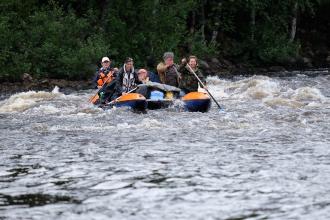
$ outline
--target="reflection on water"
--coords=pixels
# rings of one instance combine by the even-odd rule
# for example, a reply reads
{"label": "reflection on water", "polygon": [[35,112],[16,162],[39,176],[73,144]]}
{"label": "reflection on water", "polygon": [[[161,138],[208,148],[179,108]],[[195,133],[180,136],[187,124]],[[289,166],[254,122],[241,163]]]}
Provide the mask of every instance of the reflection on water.
{"label": "reflection on water", "polygon": [[330,77],[325,75],[312,78],[301,75],[289,78],[272,78],[261,76],[223,80],[213,77],[208,78],[208,87],[226,111],[220,113],[214,104],[209,114],[181,112],[174,108],[138,114],[122,109],[101,110],[92,106],[86,101],[94,91],[85,91],[64,95],[56,89],[52,93],[34,91],[16,94],[0,102],[0,219],[212,219],[330,219],[330,213]]}

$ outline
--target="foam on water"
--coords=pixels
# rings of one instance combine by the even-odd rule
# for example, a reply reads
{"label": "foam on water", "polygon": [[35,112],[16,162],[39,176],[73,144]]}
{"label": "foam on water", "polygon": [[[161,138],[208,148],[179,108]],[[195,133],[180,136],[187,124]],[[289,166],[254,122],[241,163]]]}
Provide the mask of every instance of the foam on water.
{"label": "foam on water", "polygon": [[74,93],[67,95],[61,93],[59,87],[55,86],[52,92],[38,91],[31,91],[14,94],[7,99],[0,101],[0,113],[9,113],[14,114],[18,113],[30,115],[50,115],[55,114],[60,115],[83,114],[92,114],[105,113],[102,109],[97,108],[88,102],[89,94],[87,93]]}
{"label": "foam on water", "polygon": [[[277,78],[272,78],[264,76],[255,76],[235,81],[225,80],[213,76],[207,78],[207,86],[212,95],[221,103],[225,100],[235,100],[238,102],[247,102],[251,100],[259,101],[265,105],[273,107],[280,106],[284,106],[294,108],[300,108],[306,106],[317,106],[317,103],[327,102],[328,98],[324,96],[318,88],[307,86],[293,88],[288,85],[281,83],[281,79]],[[65,95],[61,93],[57,85],[52,92],[32,91],[20,93],[13,95],[7,99],[0,102],[0,113],[13,113],[26,112],[30,114],[63,114],[65,115],[87,113],[85,114],[100,114],[104,110],[98,109],[88,102],[88,98],[96,91],[88,91],[88,93],[80,93]],[[179,101],[175,101],[174,109],[183,107],[183,103]],[[105,111],[111,114],[114,113],[111,111]]]}
{"label": "foam on water", "polygon": [[140,129],[157,129],[162,128],[163,124],[155,119],[145,118],[141,120],[143,121],[136,124],[129,124],[126,122],[117,124],[116,128],[119,130]]}
{"label": "foam on water", "polygon": [[226,84],[229,82],[226,80],[222,80],[217,77],[218,76],[210,76],[206,78],[207,84],[208,89],[215,98],[218,99],[228,98],[230,96],[225,92],[226,86]]}
{"label": "foam on water", "polygon": [[55,88],[52,93],[38,92],[19,93],[0,103],[0,129],[0,208],[0,219],[61,219],[243,219],[329,219],[330,151],[330,91],[329,78],[324,76],[313,78],[303,76],[284,78],[273,78],[261,76],[226,80],[215,77],[207,78],[209,90],[227,111],[220,114],[214,103],[208,113],[179,112],[174,108],[150,111],[145,114],[137,114],[122,108],[103,110],[88,103],[88,99],[96,91],[86,90],[65,95]]}
{"label": "foam on water", "polygon": [[48,92],[40,91],[38,92],[34,91],[30,91],[28,92],[24,92],[13,95],[7,99],[0,102],[0,113],[21,112],[22,112],[32,107],[36,106],[39,102],[44,101],[49,101],[54,99],[59,96],[64,95],[58,92],[52,93],[54,92]]}
{"label": "foam on water", "polygon": [[322,102],[325,98],[322,93],[321,93],[319,89],[315,88],[307,87],[301,87],[303,88],[298,88],[293,95],[292,98],[293,99],[297,101],[318,101]]}
{"label": "foam on water", "polygon": [[56,85],[52,91],[53,94],[57,94],[60,93],[60,88],[57,86]]}
{"label": "foam on water", "polygon": [[267,105],[271,107],[284,106],[294,108],[299,108],[304,106],[304,104],[300,102],[284,98],[276,97],[275,98],[265,99],[264,102]]}
{"label": "foam on water", "polygon": [[309,217],[313,219],[329,219],[330,151],[330,101],[329,78],[324,76],[316,78],[302,76],[290,78],[273,78],[262,76],[225,80],[214,77],[207,77],[209,90],[227,111],[219,114],[214,103],[209,113],[195,113],[178,111],[173,108],[137,114],[122,108],[109,109],[105,111],[90,104],[87,99],[96,92],[88,90],[64,95],[56,88],[51,93],[33,91],[14,95],[0,103],[0,160],[2,164],[0,168],[0,204],[1,210],[0,219],[52,219],[214,219],[297,219]]}
{"label": "foam on water", "polygon": [[53,90],[52,92],[36,91],[23,92],[15,94],[4,100],[0,102],[0,113],[21,112],[22,112],[30,108],[35,106],[39,103],[43,101],[49,101],[54,99],[58,97],[64,96],[63,94],[59,92],[59,88],[56,86]]}
{"label": "foam on water", "polygon": [[321,92],[318,88],[310,87],[306,86],[294,89],[287,85],[281,83],[281,78],[272,78],[265,76],[254,76],[252,77],[246,78],[236,81],[221,80],[216,77],[209,77],[207,78],[210,91],[217,99],[221,104],[221,100],[229,99],[246,102],[249,100],[259,100],[266,105],[271,107],[284,106],[294,108],[300,108],[307,105],[312,106],[316,105],[316,103],[328,100]]}

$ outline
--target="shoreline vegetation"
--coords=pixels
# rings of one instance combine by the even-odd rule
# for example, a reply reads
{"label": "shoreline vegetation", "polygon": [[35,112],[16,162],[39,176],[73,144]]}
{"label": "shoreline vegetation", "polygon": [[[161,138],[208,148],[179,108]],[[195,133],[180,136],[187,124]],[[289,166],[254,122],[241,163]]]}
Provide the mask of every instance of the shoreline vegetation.
{"label": "shoreline vegetation", "polygon": [[330,67],[330,18],[327,14],[330,10],[330,0],[271,0],[261,1],[255,0],[219,1],[215,0],[159,1],[152,0],[134,1],[122,1],[114,0],[104,1],[50,0],[41,2],[37,0],[3,0],[0,4],[0,91],[13,90],[17,91],[30,89],[46,89],[56,84],[70,88],[79,89],[91,88],[90,82],[103,56],[109,56],[113,61],[114,66],[120,67],[125,57],[134,57],[135,66],[153,71],[165,51],[173,51],[176,56],[174,60],[178,61],[183,57],[193,54],[200,58],[200,65],[204,70],[205,75],[217,75],[221,78],[228,78],[238,75],[249,75],[260,74],[272,76],[289,76],[292,70],[324,69]]}
{"label": "shoreline vegetation", "polygon": [[[75,91],[93,89],[93,84],[91,79],[83,80],[52,79],[51,78],[35,79],[29,74],[25,73],[22,77],[20,81],[12,82],[0,82],[0,93],[4,96],[10,95],[19,92],[24,92],[33,90],[36,91],[52,91],[56,86],[60,88],[60,91],[64,91],[65,93],[69,93]],[[281,66],[273,66],[269,68],[234,69],[233,68],[231,72],[229,69],[218,70],[215,72],[207,62],[203,61],[200,62],[205,66],[200,67],[203,68],[206,76],[216,76],[220,79],[231,79],[235,77],[249,77],[255,75],[262,75],[270,77],[293,77],[299,75],[304,75],[310,77],[314,77],[322,75],[330,75],[330,68],[310,68],[292,69],[288,70]]]}

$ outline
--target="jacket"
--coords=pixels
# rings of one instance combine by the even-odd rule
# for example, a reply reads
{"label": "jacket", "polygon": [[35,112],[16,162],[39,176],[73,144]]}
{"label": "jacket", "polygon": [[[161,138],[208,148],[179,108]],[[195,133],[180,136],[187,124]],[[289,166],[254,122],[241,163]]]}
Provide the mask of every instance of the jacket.
{"label": "jacket", "polygon": [[98,70],[96,75],[93,81],[96,87],[100,88],[106,81],[108,78],[108,83],[112,81],[115,77],[115,72],[114,74],[113,68],[107,67],[109,68],[103,68],[103,67]]}
{"label": "jacket", "polygon": [[123,67],[118,71],[116,79],[116,86],[115,88],[117,96],[119,96],[124,92],[128,92],[133,89],[137,87],[138,84],[141,84],[141,82],[139,81],[137,72],[134,69],[134,68],[130,71],[132,72],[126,72],[125,68],[125,64],[124,67]]}
{"label": "jacket", "polygon": [[[181,73],[181,78],[179,88],[183,90],[188,93],[191,92],[198,91],[198,81],[194,74],[192,73],[187,65],[180,65],[179,70]],[[194,70],[194,71],[196,74],[205,85],[205,79],[200,69],[196,68],[198,69]]]}
{"label": "jacket", "polygon": [[150,81],[153,82],[161,83],[160,79],[158,75],[159,74],[153,73],[155,72],[148,71],[148,76]]}
{"label": "jacket", "polygon": [[171,65],[173,66],[166,67],[166,65],[162,62],[157,65],[157,71],[159,75],[160,79],[163,84],[165,84],[177,87],[179,86],[180,76],[180,74],[178,70],[178,65],[176,64]]}

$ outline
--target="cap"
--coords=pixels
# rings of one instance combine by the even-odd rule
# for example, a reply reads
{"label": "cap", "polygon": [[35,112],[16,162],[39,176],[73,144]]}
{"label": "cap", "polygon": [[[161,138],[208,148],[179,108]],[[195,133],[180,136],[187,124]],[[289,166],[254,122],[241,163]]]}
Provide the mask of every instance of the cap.
{"label": "cap", "polygon": [[103,57],[102,59],[102,63],[107,61],[110,62],[110,59],[107,57]]}
{"label": "cap", "polygon": [[166,60],[168,58],[174,58],[174,53],[172,52],[165,52],[163,56],[163,59]]}

